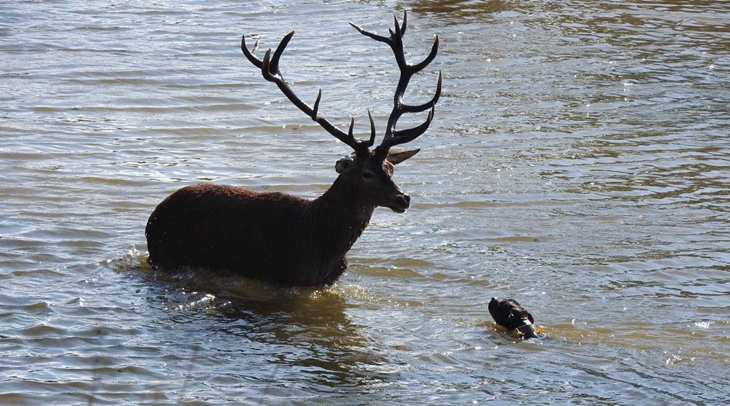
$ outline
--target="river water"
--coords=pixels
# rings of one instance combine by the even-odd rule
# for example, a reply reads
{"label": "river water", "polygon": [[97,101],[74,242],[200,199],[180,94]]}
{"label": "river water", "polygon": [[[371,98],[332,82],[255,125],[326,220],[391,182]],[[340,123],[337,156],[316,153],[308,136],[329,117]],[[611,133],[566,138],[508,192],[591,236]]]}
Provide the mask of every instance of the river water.
{"label": "river water", "polygon": [[[0,404],[516,404],[725,404],[730,399],[730,3],[723,1],[329,1],[102,1],[11,1],[0,5]],[[328,289],[281,289],[230,277],[214,277],[197,270],[174,275],[153,271],[146,264],[145,222],[156,205],[176,188],[202,181],[282,191],[314,199],[335,179],[334,162],[349,151],[301,113],[240,54],[240,35],[262,39],[262,49],[275,46],[287,31],[296,30],[280,67],[298,94],[311,104],[322,87],[321,115],[344,127],[355,116],[357,133],[365,137],[369,107],[382,135],[398,73],[388,48],[355,32],[348,21],[383,34],[402,10],[408,10],[407,57],[415,62],[427,54],[436,33],[441,41],[439,56],[411,85],[405,99],[414,102],[429,100],[441,69],[445,84],[431,129],[411,144],[423,151],[396,170],[395,179],[412,198],[412,208],[402,216],[381,208],[349,254],[350,270]],[[515,298],[531,311],[547,338],[520,342],[495,326],[485,306],[492,296]],[[402,125],[419,123],[420,117],[404,117]]]}

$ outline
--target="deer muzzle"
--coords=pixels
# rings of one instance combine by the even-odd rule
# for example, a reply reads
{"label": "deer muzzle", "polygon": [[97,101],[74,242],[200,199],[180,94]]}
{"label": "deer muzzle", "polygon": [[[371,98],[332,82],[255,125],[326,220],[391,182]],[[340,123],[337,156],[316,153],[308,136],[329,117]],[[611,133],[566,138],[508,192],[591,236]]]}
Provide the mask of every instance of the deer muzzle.
{"label": "deer muzzle", "polygon": [[401,193],[397,194],[392,201],[391,205],[388,206],[391,210],[397,213],[404,213],[410,206],[410,196],[406,194],[401,192]]}

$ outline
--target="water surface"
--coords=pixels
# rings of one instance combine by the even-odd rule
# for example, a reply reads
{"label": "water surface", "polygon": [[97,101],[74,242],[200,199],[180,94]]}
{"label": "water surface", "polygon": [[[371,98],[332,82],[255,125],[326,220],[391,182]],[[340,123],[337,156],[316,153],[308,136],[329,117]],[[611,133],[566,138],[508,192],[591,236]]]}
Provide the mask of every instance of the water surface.
{"label": "water surface", "polygon": [[[730,209],[730,113],[730,6],[723,1],[553,2],[501,1],[267,2],[11,2],[0,7],[0,404],[374,404],[412,403],[717,404],[730,401]],[[203,181],[287,192],[312,199],[325,191],[335,178],[334,161],[350,151],[297,110],[241,56],[240,35],[262,39],[262,49],[275,46],[289,29],[297,31],[282,60],[282,70],[300,96],[311,103],[323,88],[322,114],[343,128],[355,116],[358,135],[367,135],[366,109],[371,109],[382,134],[398,74],[389,49],[354,32],[348,21],[383,34],[403,9],[409,10],[407,57],[417,61],[428,53],[435,33],[442,39],[439,56],[411,85],[405,98],[416,102],[430,99],[439,69],[444,73],[444,90],[430,131],[411,144],[423,151],[398,169],[394,178],[412,197],[412,208],[402,216],[380,208],[350,254],[350,269],[335,286],[324,290],[278,289],[249,281],[194,272],[167,276],[146,266],[145,223],[155,206],[178,187]],[[514,297],[530,310],[549,337],[543,341],[519,342],[494,326],[486,307],[491,296]]]}

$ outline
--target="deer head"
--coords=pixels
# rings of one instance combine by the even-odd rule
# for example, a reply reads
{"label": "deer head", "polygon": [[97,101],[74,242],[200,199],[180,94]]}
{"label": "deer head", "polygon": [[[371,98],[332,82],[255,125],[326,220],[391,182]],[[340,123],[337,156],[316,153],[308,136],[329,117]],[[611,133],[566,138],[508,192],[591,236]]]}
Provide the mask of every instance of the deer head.
{"label": "deer head", "polygon": [[[394,16],[395,28],[390,30],[390,36],[383,36],[367,31],[352,23],[349,24],[362,34],[390,46],[393,52],[400,71],[400,77],[395,91],[393,108],[389,117],[382,143],[373,149],[376,135],[375,123],[371,114],[368,110],[371,131],[369,140],[358,140],[353,136],[354,117],[346,134],[317,113],[322,94],[320,89],[313,106],[309,106],[298,97],[285,81],[279,69],[279,61],[294,32],[289,32],[282,40],[274,52],[270,49],[266,51],[263,60],[254,55],[260,44],[257,39],[252,52],[247,48],[244,35],[241,44],[242,52],[252,64],[261,69],[264,79],[275,83],[288,99],[332,135],[352,148],[354,152],[336,162],[336,170],[339,174],[338,180],[345,182],[367,205],[387,207],[398,213],[404,212],[410,206],[410,197],[402,192],[392,180],[394,165],[404,161],[416,154],[419,150],[414,150],[395,152],[390,150],[394,146],[410,142],[424,133],[428,128],[434,116],[434,107],[441,94],[442,76],[439,71],[436,93],[431,100],[419,105],[406,104],[403,100],[404,93],[413,75],[422,70],[435,58],[438,50],[439,40],[437,35],[429,55],[421,62],[415,65],[406,63],[402,39],[407,27],[407,15],[405,11],[402,23]],[[396,129],[399,118],[405,113],[417,113],[429,110],[426,120],[418,126],[400,130]]]}

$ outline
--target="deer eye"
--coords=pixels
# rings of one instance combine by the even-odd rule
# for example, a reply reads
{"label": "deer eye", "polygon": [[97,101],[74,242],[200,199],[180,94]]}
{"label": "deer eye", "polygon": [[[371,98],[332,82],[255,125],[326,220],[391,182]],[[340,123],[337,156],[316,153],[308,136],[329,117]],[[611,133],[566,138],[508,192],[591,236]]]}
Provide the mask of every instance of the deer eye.
{"label": "deer eye", "polygon": [[371,172],[363,172],[362,174],[363,178],[367,180],[372,179],[373,175]]}

